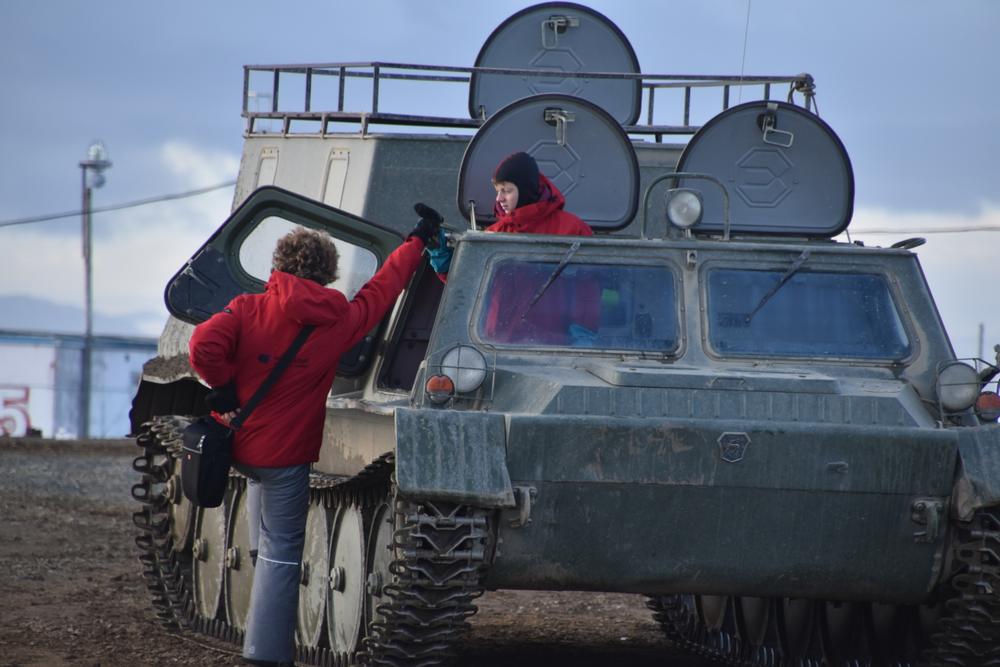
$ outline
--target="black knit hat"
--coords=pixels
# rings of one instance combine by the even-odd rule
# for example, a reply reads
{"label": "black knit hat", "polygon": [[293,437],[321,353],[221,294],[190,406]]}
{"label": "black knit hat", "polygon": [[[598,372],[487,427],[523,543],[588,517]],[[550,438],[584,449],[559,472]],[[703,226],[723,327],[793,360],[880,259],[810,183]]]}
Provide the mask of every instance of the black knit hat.
{"label": "black knit hat", "polygon": [[538,166],[534,158],[524,152],[517,152],[505,158],[497,166],[493,176],[493,182],[512,182],[518,189],[518,197],[517,208],[529,204],[535,203],[540,198],[539,179],[539,171]]}

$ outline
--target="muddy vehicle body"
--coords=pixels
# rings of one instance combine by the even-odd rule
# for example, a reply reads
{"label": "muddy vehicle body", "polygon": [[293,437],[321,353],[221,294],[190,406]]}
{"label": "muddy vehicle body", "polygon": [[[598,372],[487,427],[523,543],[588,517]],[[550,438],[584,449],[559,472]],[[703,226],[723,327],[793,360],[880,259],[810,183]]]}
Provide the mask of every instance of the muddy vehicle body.
{"label": "muddy vehicle body", "polygon": [[[263,289],[274,241],[295,224],[328,230],[342,251],[341,290],[355,292],[413,225],[412,203],[421,200],[444,212],[454,255],[446,284],[424,267],[383,323],[343,360],[329,397],[323,451],[313,473],[297,632],[301,663],[442,664],[453,656],[482,590],[493,589],[618,591],[644,594],[665,633],[680,646],[733,665],[996,664],[1000,659],[1000,439],[994,365],[956,358],[909,239],[885,248],[833,241],[851,222],[854,174],[839,138],[813,111],[811,77],[677,77],[642,74],[626,37],[602,15],[572,3],[547,3],[518,12],[491,34],[473,68],[342,64],[247,67],[244,103],[247,133],[232,215],[166,286],[171,318],[134,401],[132,417],[142,454],[136,459],[137,542],[154,603],[164,621],[239,642],[249,602],[250,581],[244,481],[235,472],[222,508],[194,509],[179,492],[179,430],[203,408],[204,387],[186,365],[189,331],[240,292]],[[596,235],[588,238],[485,233],[492,214],[491,169],[501,157],[520,148],[531,153]],[[394,82],[469,86],[469,117],[428,116],[380,111],[379,97]],[[655,124],[651,101],[667,87],[683,94],[678,124]],[[712,87],[722,99],[722,112],[693,126],[691,92]],[[305,104],[291,112],[277,102],[289,76],[304,82]],[[345,111],[344,89],[358,80],[369,86],[370,107]],[[251,109],[250,91],[257,76],[267,76],[271,109]],[[323,81],[333,81],[339,103],[321,110],[311,100]],[[752,89],[760,100],[729,106],[730,87]],[[771,99],[780,84],[789,101]]]}

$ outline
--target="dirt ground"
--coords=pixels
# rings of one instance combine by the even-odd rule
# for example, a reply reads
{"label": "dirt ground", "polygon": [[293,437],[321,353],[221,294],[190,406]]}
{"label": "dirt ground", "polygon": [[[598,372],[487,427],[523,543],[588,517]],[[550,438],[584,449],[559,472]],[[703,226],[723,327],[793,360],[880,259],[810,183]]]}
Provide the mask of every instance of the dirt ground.
{"label": "dirt ground", "polygon": [[[111,441],[96,443],[0,440],[0,667],[178,665],[215,667],[241,664],[237,647],[208,638],[166,629],[154,618],[134,547],[129,487],[136,481],[129,462],[137,452],[130,442]],[[502,665],[646,665],[696,667],[704,662],[674,652],[665,642],[640,597],[627,595],[510,592],[502,591],[485,595],[458,663],[481,666]]]}

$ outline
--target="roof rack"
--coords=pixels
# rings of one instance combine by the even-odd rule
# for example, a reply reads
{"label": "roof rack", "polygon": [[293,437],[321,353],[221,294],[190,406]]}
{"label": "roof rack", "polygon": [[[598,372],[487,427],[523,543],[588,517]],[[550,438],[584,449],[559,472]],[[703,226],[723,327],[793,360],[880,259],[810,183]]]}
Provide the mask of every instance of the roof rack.
{"label": "roof rack", "polygon": [[[645,122],[622,127],[628,134],[652,135],[658,143],[667,135],[692,135],[702,126],[693,122],[692,92],[696,89],[717,88],[721,94],[721,104],[705,114],[705,120],[730,106],[731,90],[752,87],[760,88],[760,100],[772,100],[772,87],[788,85],[786,101],[794,103],[794,93],[801,93],[803,108],[815,112],[814,79],[806,73],[790,76],[735,76],[562,71],[556,72],[534,69],[515,69],[480,67],[459,67],[380,62],[343,62],[339,63],[284,65],[246,65],[244,69],[242,117],[246,118],[246,135],[281,134],[310,134],[324,136],[331,132],[331,125],[337,123],[357,126],[360,134],[367,134],[371,125],[432,127],[444,129],[479,128],[486,119],[481,117],[425,115],[385,110],[384,98],[391,85],[403,81],[421,84],[420,103],[441,94],[435,85],[463,85],[466,91],[474,74],[526,77],[596,78],[639,79],[641,83]],[[682,101],[671,109],[679,123],[667,124],[654,122],[655,114],[664,115],[655,105],[657,92],[668,90],[682,92]],[[347,84],[364,80],[370,87],[370,96],[362,90],[362,104]],[[277,121],[281,130],[269,129],[263,121]],[[261,98],[269,101],[265,110],[258,107]],[[412,107],[415,100],[411,95],[406,106]],[[328,86],[336,86],[331,95]]]}

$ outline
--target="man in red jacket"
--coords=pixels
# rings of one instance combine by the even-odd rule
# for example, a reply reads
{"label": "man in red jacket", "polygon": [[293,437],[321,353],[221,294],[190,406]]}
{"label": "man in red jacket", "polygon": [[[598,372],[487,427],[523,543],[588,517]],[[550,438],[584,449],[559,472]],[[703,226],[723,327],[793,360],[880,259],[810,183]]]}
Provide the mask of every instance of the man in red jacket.
{"label": "man in red jacket", "polygon": [[246,403],[305,324],[316,326],[290,365],[235,435],[233,464],[251,480],[248,498],[251,544],[257,543],[257,556],[243,652],[245,662],[257,665],[292,664],[300,572],[308,505],[310,464],[319,458],[327,395],[333,382],[339,359],[382,319],[417,270],[425,246],[437,233],[441,216],[424,216],[401,246],[395,250],[368,283],[350,301],[339,291],[323,287],[337,277],[337,251],[329,237],[300,227],[279,240],[273,257],[273,270],[263,293],[236,296],[223,311],[196,327],[189,344],[190,364],[213,389],[207,403],[220,420],[226,422]]}

